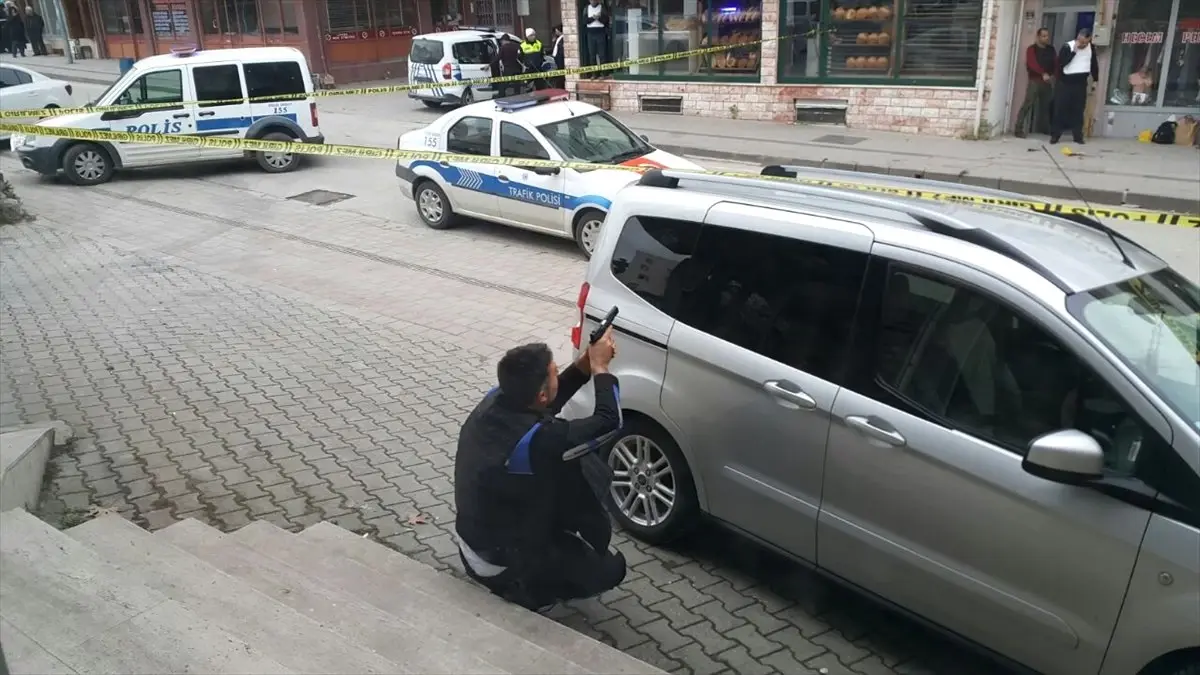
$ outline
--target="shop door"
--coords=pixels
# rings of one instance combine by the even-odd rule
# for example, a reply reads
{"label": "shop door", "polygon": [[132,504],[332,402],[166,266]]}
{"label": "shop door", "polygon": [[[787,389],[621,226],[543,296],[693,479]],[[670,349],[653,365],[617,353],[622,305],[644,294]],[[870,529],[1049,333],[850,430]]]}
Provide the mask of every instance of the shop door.
{"label": "shop door", "polygon": [[1059,7],[1043,12],[1042,19],[1042,27],[1047,29],[1050,33],[1051,42],[1057,49],[1061,49],[1062,45],[1071,40],[1084,28],[1092,29],[1095,21],[1095,12],[1092,6],[1081,5]]}

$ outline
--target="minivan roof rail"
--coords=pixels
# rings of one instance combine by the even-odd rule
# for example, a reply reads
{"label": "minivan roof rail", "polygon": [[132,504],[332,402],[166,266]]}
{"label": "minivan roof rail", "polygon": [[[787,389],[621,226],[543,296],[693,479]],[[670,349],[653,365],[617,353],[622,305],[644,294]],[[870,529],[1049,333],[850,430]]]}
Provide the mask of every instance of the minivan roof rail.
{"label": "minivan roof rail", "polygon": [[687,188],[680,182],[714,185],[728,185],[732,182],[758,185],[800,196],[828,198],[844,201],[851,200],[863,205],[883,208],[905,214],[928,231],[979,246],[1015,261],[1040,274],[1064,292],[1071,292],[1071,287],[1055,274],[1031,256],[991,233],[941,211],[916,204],[905,198],[875,193],[857,193],[850,190],[746,177],[735,177],[703,174],[684,170],[655,169],[645,172],[638,182],[639,186],[670,189]]}

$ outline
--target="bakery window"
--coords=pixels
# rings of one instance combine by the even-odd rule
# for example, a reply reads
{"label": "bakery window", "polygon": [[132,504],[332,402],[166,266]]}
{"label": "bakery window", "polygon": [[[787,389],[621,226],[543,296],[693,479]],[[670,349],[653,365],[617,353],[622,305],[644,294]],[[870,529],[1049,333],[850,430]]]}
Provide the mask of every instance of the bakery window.
{"label": "bakery window", "polygon": [[614,53],[630,59],[716,47],[729,46],[727,50],[681,58],[656,64],[634,66],[617,76],[623,78],[673,80],[740,80],[759,81],[762,14],[761,4],[747,0],[626,0],[614,7]]}
{"label": "bakery window", "polygon": [[975,82],[978,59],[983,0],[782,0],[781,42],[779,49],[779,79],[784,82],[818,81],[822,82],[880,84],[927,84],[969,86]]}

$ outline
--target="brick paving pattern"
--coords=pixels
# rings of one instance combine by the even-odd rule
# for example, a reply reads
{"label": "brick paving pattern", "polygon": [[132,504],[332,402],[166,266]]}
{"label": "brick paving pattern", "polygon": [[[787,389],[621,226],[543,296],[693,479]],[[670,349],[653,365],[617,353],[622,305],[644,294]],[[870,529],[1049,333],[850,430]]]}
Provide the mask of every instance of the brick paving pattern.
{"label": "brick paving pattern", "polygon": [[[520,234],[507,238],[477,232],[446,235],[358,216],[344,217],[196,181],[170,198],[146,198],[136,183],[114,184],[83,199],[63,199],[67,191],[29,181],[17,187],[41,215],[39,222],[0,229],[0,425],[56,419],[70,423],[78,438],[53,461],[42,516],[67,524],[93,506],[115,509],[152,531],[189,516],[229,531],[259,518],[293,530],[327,519],[441,569],[458,573],[452,533],[452,455],[459,422],[489,386],[496,350],[523,339],[545,339],[567,328],[582,264],[554,245],[519,246]],[[726,533],[708,527],[674,549],[651,547],[616,536],[631,568],[626,584],[602,597],[552,610],[555,619],[661,667],[678,673],[985,673],[993,670],[904,620],[813,579],[796,567]],[[550,270],[530,281],[513,268],[550,262]],[[502,251],[513,270],[475,257]],[[258,217],[236,211],[265,204]]]}

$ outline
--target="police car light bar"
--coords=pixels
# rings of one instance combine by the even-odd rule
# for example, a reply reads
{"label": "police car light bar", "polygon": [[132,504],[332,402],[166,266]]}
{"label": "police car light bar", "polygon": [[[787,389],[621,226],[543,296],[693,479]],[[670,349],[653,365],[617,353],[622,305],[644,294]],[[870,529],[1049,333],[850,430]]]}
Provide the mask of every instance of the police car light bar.
{"label": "police car light bar", "polygon": [[188,47],[184,47],[172,48],[171,51],[172,55],[179,57],[189,57],[195,55],[200,49],[196,46],[192,46]]}
{"label": "police car light bar", "polygon": [[493,33],[498,31],[495,27],[482,26],[459,26],[457,30],[489,32]]}
{"label": "police car light bar", "polygon": [[520,95],[496,99],[496,108],[503,112],[511,112],[536,106],[545,103],[568,100],[570,96],[569,91],[562,89],[553,89],[549,90],[542,90]]}

